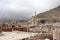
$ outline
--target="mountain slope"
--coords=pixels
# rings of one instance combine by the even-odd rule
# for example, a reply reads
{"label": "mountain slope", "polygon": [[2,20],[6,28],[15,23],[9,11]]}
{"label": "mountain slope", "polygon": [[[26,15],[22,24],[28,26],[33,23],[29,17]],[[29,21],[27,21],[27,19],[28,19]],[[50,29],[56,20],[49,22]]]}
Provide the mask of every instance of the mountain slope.
{"label": "mountain slope", "polygon": [[58,6],[58,7],[45,12],[41,13],[37,15],[37,18],[45,18],[49,21],[54,21],[52,20],[59,21],[60,21],[60,6]]}

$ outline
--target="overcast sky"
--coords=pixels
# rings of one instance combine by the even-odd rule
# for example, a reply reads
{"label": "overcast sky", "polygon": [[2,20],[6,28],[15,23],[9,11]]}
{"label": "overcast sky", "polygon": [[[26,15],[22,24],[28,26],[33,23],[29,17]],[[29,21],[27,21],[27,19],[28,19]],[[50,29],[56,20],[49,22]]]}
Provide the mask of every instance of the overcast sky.
{"label": "overcast sky", "polygon": [[[56,6],[60,5],[60,0],[0,0],[0,16],[6,16],[7,17],[12,15],[13,14],[19,15],[27,16],[31,17],[29,16],[34,15],[34,11],[37,11],[37,14],[42,12],[45,11],[46,11],[53,8],[58,7]],[[23,15],[23,14],[24,14],[25,15]]]}

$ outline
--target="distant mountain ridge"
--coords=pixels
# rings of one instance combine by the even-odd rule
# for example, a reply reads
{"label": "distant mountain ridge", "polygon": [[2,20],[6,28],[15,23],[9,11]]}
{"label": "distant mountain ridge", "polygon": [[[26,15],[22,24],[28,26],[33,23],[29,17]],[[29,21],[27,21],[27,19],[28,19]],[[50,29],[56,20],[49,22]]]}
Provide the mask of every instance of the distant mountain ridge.
{"label": "distant mountain ridge", "polygon": [[23,20],[27,20],[29,18],[22,16],[24,15],[16,14],[12,14],[8,15],[10,14],[4,15],[6,14],[3,15],[2,13],[0,17],[0,22],[9,22],[15,19],[17,21]]}
{"label": "distant mountain ridge", "polygon": [[59,21],[60,21],[60,6],[58,6],[58,7],[45,12],[41,13],[37,15],[37,18],[47,18],[48,21],[54,21],[52,20]]}

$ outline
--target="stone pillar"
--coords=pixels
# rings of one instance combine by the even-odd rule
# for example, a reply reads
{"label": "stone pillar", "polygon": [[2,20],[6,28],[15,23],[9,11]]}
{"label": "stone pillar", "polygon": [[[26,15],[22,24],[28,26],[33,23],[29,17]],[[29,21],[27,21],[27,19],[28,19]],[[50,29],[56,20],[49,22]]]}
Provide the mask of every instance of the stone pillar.
{"label": "stone pillar", "polygon": [[34,25],[36,20],[36,17],[34,16],[32,16],[32,25]]}
{"label": "stone pillar", "polygon": [[53,30],[53,40],[59,40],[59,31],[57,30]]}

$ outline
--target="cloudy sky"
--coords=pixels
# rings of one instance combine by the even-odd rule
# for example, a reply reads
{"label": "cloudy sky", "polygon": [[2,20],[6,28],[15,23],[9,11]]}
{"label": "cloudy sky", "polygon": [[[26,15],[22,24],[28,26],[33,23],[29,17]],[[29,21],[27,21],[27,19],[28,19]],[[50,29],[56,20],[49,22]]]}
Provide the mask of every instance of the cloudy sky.
{"label": "cloudy sky", "polygon": [[0,17],[6,17],[10,16],[11,18],[11,14],[13,16],[14,15],[24,16],[27,17],[25,16],[30,17],[35,14],[34,13],[36,10],[37,12],[37,14],[51,9],[57,7],[59,4],[60,6],[60,0],[0,0]]}

